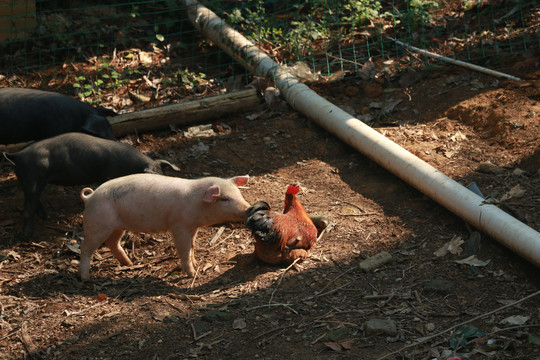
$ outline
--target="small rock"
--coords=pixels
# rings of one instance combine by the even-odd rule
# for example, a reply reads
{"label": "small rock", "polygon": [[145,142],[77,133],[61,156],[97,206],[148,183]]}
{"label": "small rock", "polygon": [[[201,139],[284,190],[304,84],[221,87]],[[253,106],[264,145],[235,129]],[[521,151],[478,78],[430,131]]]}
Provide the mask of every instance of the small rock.
{"label": "small rock", "polygon": [[399,84],[402,88],[406,88],[410,86],[415,83],[423,77],[423,75],[421,72],[417,72],[413,70],[409,70],[401,76],[399,80]]}
{"label": "small rock", "polygon": [[464,247],[464,255],[467,256],[474,255],[478,254],[480,247],[481,235],[479,232],[475,231],[471,233],[469,237],[466,241]]}
{"label": "small rock", "polygon": [[232,325],[233,329],[237,330],[241,330],[246,328],[247,324],[245,319],[241,318],[238,318],[234,320]]}
{"label": "small rock", "polygon": [[352,97],[358,94],[359,90],[359,88],[355,86],[349,86],[347,87],[346,87],[345,91],[348,96]]}
{"label": "small rock", "polygon": [[75,319],[70,317],[62,321],[61,325],[64,327],[72,327],[78,324],[77,319]]}
{"label": "small rock", "polygon": [[488,174],[492,174],[497,175],[503,173],[503,169],[498,166],[493,164],[489,162],[483,162],[478,165],[476,169],[477,172]]}
{"label": "small rock", "polygon": [[363,88],[363,93],[365,97],[371,98],[375,98],[381,96],[384,90],[382,86],[378,84],[374,83],[367,83]]}
{"label": "small rock", "polygon": [[365,332],[366,336],[378,335],[382,335],[395,336],[397,333],[396,325],[394,321],[389,319],[371,319],[366,322],[365,327]]}
{"label": "small rock", "polygon": [[349,329],[347,328],[338,328],[328,333],[324,336],[323,340],[328,341],[339,341],[349,337]]}
{"label": "small rock", "polygon": [[513,172],[511,173],[516,176],[520,176],[526,173],[525,171],[520,169],[521,168],[515,168]]}
{"label": "small rock", "polygon": [[232,314],[228,312],[220,311],[210,311],[202,316],[202,319],[208,322],[213,322],[218,321],[229,320],[232,316]]}
{"label": "small rock", "polygon": [[448,294],[452,293],[455,286],[454,282],[447,280],[443,280],[433,279],[435,280],[431,280],[424,284],[424,290],[438,292]]}
{"label": "small rock", "polygon": [[359,267],[362,270],[367,272],[376,269],[389,262],[392,260],[392,255],[387,252],[381,252],[360,262]]}

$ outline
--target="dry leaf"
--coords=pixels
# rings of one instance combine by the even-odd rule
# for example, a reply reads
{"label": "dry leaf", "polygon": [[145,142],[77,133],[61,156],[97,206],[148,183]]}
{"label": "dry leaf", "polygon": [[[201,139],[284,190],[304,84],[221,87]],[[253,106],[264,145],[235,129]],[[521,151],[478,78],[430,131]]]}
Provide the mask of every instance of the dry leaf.
{"label": "dry leaf", "polygon": [[515,315],[516,316],[511,316],[504,319],[500,321],[500,324],[511,325],[524,325],[530,318],[529,316]]}
{"label": "dry leaf", "polygon": [[518,185],[515,186],[507,193],[511,196],[515,198],[520,198],[525,194],[526,190],[520,187],[519,183]]}
{"label": "dry leaf", "polygon": [[461,254],[462,250],[461,246],[464,242],[464,240],[459,236],[454,236],[450,241],[446,243],[440,248],[436,251],[433,253],[438,257],[442,257],[448,254],[449,252],[455,255],[457,255]]}
{"label": "dry leaf", "polygon": [[342,348],[341,344],[334,342],[326,342],[323,344],[335,351],[339,352],[343,350],[343,346]]}
{"label": "dry leaf", "polygon": [[340,352],[343,350],[350,350],[354,348],[354,341],[352,340],[345,340],[347,341],[335,342],[327,342],[323,343],[330,348],[335,351]]}
{"label": "dry leaf", "polygon": [[13,251],[9,251],[7,255],[10,256],[16,261],[20,260],[21,257],[17,252]]}
{"label": "dry leaf", "polygon": [[461,264],[466,264],[471,266],[482,267],[487,265],[488,263],[489,265],[490,260],[484,261],[480,260],[475,256],[477,255],[473,255],[461,260],[456,260],[456,263]]}

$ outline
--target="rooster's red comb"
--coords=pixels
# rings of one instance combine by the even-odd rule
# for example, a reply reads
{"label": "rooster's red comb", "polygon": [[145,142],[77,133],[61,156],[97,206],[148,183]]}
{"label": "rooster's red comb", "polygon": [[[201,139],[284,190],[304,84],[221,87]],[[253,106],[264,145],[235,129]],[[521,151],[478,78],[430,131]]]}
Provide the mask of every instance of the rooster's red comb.
{"label": "rooster's red comb", "polygon": [[286,194],[290,194],[295,195],[299,192],[300,188],[299,185],[295,184],[290,184],[286,191]]}

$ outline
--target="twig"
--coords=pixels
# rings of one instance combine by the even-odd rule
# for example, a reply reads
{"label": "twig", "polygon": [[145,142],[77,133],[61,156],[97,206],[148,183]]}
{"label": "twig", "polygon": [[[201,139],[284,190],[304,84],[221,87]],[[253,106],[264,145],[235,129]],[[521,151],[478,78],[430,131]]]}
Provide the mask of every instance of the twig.
{"label": "twig", "polygon": [[219,245],[234,235],[235,231],[234,229],[229,235],[218,242],[210,246],[210,248],[211,248],[215,247]]}
{"label": "twig", "polygon": [[79,311],[75,312],[70,312],[67,310],[65,310],[66,314],[66,316],[74,316],[79,315],[85,312],[98,306],[103,305],[104,302],[98,302],[94,304]]}
{"label": "twig", "polygon": [[280,285],[286,272],[297,263],[300,259],[301,258],[296,258],[293,263],[288,266],[282,273],[280,276],[278,283],[275,288],[272,292],[271,296],[268,303],[269,304],[271,303],[275,293]]}
{"label": "twig", "polygon": [[498,329],[495,330],[487,334],[494,334],[500,332],[513,330],[523,328],[540,327],[540,324],[525,324],[523,325],[519,325],[506,328]]}
{"label": "twig", "polygon": [[167,298],[163,298],[164,301],[173,308],[177,310],[178,312],[183,313],[183,310],[178,307],[170,302]]}
{"label": "twig", "polygon": [[17,332],[20,328],[21,327],[17,327],[15,328],[7,334],[4,336],[0,338],[0,342],[1,341],[5,339],[8,338],[17,333]]}
{"label": "twig", "polygon": [[342,276],[352,271],[353,270],[357,268],[355,267],[351,267],[337,276],[329,282],[320,290],[315,294],[317,295],[323,292],[327,287],[338,279]]}
{"label": "twig", "polygon": [[303,299],[300,301],[312,300],[312,299],[328,295],[340,290],[341,289],[351,284],[351,282],[348,282],[348,283],[329,291],[325,293],[320,293]]}
{"label": "twig", "polygon": [[324,333],[318,337],[309,344],[313,345],[316,344],[316,343],[327,335],[327,333]]}
{"label": "twig", "polygon": [[363,216],[378,215],[378,213],[372,212],[370,213],[353,214],[346,214],[338,213],[339,216]]}
{"label": "twig", "polygon": [[274,303],[270,304],[268,304],[256,306],[255,307],[247,308],[246,311],[249,311],[261,308],[268,307],[281,306],[290,308],[291,307],[289,306],[293,304]]}
{"label": "twig", "polygon": [[193,334],[193,338],[194,338],[193,342],[195,342],[208,335],[212,333],[212,331],[209,331],[198,336],[197,336],[195,327],[193,323],[191,323],[191,326]]}
{"label": "twig", "polygon": [[193,286],[199,271],[200,266],[201,265],[197,266],[196,272],[191,283],[190,288],[190,289],[194,287]]}
{"label": "twig", "polygon": [[279,330],[284,330],[291,327],[293,327],[297,324],[292,324],[294,325],[289,325],[276,328],[271,329],[261,334],[260,334],[253,338],[253,340],[255,340],[269,334],[270,333]]}
{"label": "twig", "polygon": [[333,198],[333,200],[341,202],[349,205],[354,207],[358,209],[364,213],[366,213],[366,211],[359,206],[353,203],[343,200],[335,198]]}
{"label": "twig", "polygon": [[224,231],[225,230],[225,226],[221,226],[218,230],[214,236],[210,241],[209,243],[210,247],[212,247],[216,241],[217,241]]}
{"label": "twig", "polygon": [[333,228],[335,224],[332,222],[331,222],[322,230],[317,238],[317,242],[319,242],[322,237],[325,233],[327,231],[328,231]]}
{"label": "twig", "polygon": [[429,340],[444,334],[457,328],[477,320],[496,313],[507,308],[512,307],[518,304],[536,296],[540,294],[540,291],[538,291],[525,297],[512,303],[503,306],[499,308],[484,314],[480,315],[468,320],[452,326],[436,334],[426,337],[425,337],[414,343],[403,347],[402,348],[376,359],[377,360],[381,360],[385,359],[390,356],[400,353],[405,350],[419,345]]}

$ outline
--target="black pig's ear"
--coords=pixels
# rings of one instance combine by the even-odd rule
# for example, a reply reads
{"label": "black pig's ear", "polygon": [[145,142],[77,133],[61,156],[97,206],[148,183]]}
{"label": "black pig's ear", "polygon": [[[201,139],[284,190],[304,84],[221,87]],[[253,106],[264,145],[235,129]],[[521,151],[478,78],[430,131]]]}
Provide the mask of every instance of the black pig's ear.
{"label": "black pig's ear", "polygon": [[82,131],[88,134],[102,138],[111,140],[115,140],[114,136],[113,136],[110,124],[105,117],[98,114],[92,113],[87,117],[85,122],[82,127]]}

